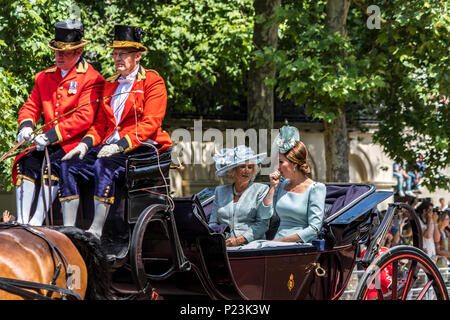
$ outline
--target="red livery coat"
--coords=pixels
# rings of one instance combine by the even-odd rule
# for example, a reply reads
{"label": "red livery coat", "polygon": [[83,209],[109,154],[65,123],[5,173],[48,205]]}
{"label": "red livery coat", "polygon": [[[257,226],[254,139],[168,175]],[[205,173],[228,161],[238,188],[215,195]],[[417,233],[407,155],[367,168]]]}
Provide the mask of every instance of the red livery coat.
{"label": "red livery coat", "polygon": [[[93,125],[86,134],[82,141],[90,147],[105,143],[108,138],[114,133],[117,127],[120,138],[116,143],[124,148],[124,153],[128,152],[140,146],[142,142],[150,139],[162,146],[159,150],[164,150],[168,148],[172,145],[171,139],[169,134],[161,128],[162,122],[166,112],[167,94],[163,78],[155,71],[145,69],[139,65],[139,69],[132,87],[130,91],[138,91],[128,95],[120,121],[117,124],[110,105],[112,98],[109,98],[102,101]],[[119,84],[117,80],[121,74],[117,73],[111,77],[106,79],[103,94],[104,97],[113,95]]]}
{"label": "red livery coat", "polygon": [[[47,126],[43,131],[48,138],[51,144],[59,143],[64,151],[67,153],[79,143],[86,133],[93,121],[99,105],[99,102],[88,104],[89,102],[97,100],[101,97],[104,81],[103,77],[88,63],[82,58],[68,73],[64,78],[62,78],[61,69],[55,66],[40,72],[35,75],[35,85],[29,97],[19,111],[18,119],[19,121],[19,131],[25,127],[29,127],[33,128],[44,113],[44,125],[54,120],[58,117],[78,106],[85,104],[87,105]],[[13,167],[13,180],[16,184],[16,164]],[[18,159],[16,156],[16,163]]]}
{"label": "red livery coat", "polygon": [[[384,295],[391,291],[392,279],[392,264],[390,264],[382,270],[379,276],[380,284],[380,288],[382,292],[383,296]],[[367,299],[376,299],[378,296],[375,286],[374,288],[373,286],[369,288],[368,293]],[[384,252],[388,250],[388,248],[384,247],[380,247],[379,251],[376,256],[377,257]],[[361,253],[361,258],[362,260],[366,252],[365,248]]]}

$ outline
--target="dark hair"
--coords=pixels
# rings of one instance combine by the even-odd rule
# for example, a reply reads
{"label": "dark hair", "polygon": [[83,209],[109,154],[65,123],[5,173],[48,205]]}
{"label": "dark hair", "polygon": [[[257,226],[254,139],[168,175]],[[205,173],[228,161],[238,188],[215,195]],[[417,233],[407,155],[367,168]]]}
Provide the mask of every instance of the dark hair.
{"label": "dark hair", "polygon": [[302,173],[306,175],[311,173],[311,168],[308,162],[308,151],[306,147],[303,142],[299,141],[298,141],[295,146],[290,149],[285,155],[288,160],[294,163],[298,164],[299,169]]}
{"label": "dark hair", "polygon": [[416,212],[420,215],[422,214],[423,210],[428,210],[429,207],[433,205],[432,204],[430,201],[424,201],[416,208]]}

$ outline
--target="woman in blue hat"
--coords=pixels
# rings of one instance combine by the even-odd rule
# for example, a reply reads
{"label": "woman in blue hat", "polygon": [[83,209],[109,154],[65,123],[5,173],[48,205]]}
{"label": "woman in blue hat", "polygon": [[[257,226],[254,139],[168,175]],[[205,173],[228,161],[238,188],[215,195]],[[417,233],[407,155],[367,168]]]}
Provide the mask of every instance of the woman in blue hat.
{"label": "woman in blue hat", "polygon": [[300,140],[299,132],[295,127],[289,126],[284,126],[280,129],[280,133],[276,140],[279,150],[279,169],[270,175],[270,188],[263,202],[265,206],[270,206],[278,215],[280,219],[280,224],[273,241],[286,242],[310,242],[316,237],[322,226],[324,212],[326,189],[324,184],[313,181],[309,176],[311,170],[308,164],[308,152],[306,147]]}
{"label": "woman in blue hat", "polygon": [[227,247],[236,247],[258,239],[265,239],[265,232],[268,230],[271,208],[262,205],[262,201],[266,195],[269,189],[268,185],[252,182],[259,171],[258,166],[266,155],[265,153],[259,154],[255,154],[253,150],[245,146],[239,146],[233,149],[223,149],[214,155],[214,159],[216,163],[216,174],[219,176],[227,176],[232,182],[231,184],[220,186],[215,189],[214,207],[210,217],[209,224],[212,229],[218,230],[219,225],[226,225],[230,228],[230,232],[226,236],[226,243]]}

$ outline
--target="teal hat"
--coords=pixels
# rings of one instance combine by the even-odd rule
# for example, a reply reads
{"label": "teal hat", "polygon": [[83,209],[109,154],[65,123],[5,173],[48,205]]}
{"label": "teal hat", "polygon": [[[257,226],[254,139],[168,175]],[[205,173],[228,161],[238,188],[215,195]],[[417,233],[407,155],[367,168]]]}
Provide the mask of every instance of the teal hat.
{"label": "teal hat", "polygon": [[284,154],[286,153],[296,145],[299,140],[300,142],[300,135],[298,129],[294,127],[286,125],[286,126],[281,127],[279,131],[280,131],[279,134],[275,140],[278,147],[280,153]]}
{"label": "teal hat", "polygon": [[224,176],[227,172],[233,168],[243,164],[250,161],[254,161],[258,164],[266,157],[266,153],[256,154],[254,152],[251,148],[241,145],[233,149],[231,148],[224,148],[217,152],[213,157],[216,163],[216,175],[220,176]]}

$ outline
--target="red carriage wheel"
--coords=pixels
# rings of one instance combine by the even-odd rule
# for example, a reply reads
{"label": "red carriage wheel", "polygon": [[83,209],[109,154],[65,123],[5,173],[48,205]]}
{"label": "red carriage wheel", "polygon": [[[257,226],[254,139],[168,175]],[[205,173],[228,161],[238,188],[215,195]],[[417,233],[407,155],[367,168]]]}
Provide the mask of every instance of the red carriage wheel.
{"label": "red carriage wheel", "polygon": [[354,297],[354,299],[361,300],[419,300],[426,299],[448,300],[448,293],[445,284],[437,267],[423,251],[415,247],[401,245],[394,247],[384,252],[371,263],[359,281]]}

